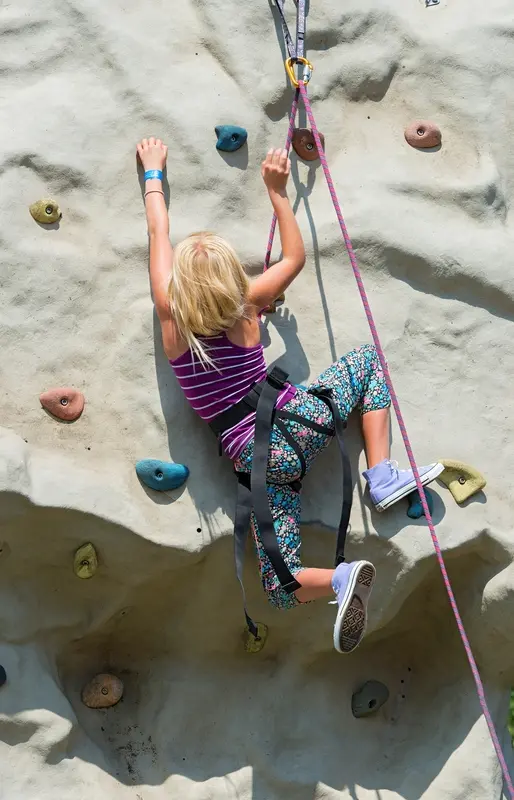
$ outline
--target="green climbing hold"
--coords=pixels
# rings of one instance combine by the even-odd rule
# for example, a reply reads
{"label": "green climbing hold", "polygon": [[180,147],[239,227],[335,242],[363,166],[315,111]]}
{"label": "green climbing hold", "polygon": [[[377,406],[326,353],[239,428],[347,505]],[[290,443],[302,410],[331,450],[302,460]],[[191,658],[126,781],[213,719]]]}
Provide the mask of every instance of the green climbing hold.
{"label": "green climbing hold", "polygon": [[[409,507],[407,511],[408,516],[413,519],[418,519],[425,515],[422,504],[420,495],[418,489],[408,495]],[[432,514],[434,505],[434,502],[432,492],[426,487],[424,487],[427,502],[430,513]]]}
{"label": "green climbing hold", "polygon": [[247,140],[247,131],[242,127],[231,125],[220,125],[215,127],[215,132],[218,138],[217,140],[216,147],[219,150],[227,152],[234,152],[243,146]]}
{"label": "green climbing hold", "polygon": [[95,573],[98,566],[98,560],[96,551],[94,547],[91,543],[86,543],[77,550],[74,557],[74,571],[77,576],[82,579],[90,579]]}
{"label": "green climbing hold", "polygon": [[482,474],[473,467],[462,462],[442,458],[440,462],[445,468],[438,478],[450,491],[456,502],[460,504],[482,489],[486,486],[486,480]]}
{"label": "green climbing hold", "polygon": [[372,680],[367,682],[356,692],[352,696],[352,713],[355,718],[360,718],[371,715],[380,709],[389,698],[389,690],[384,684],[378,681]]}
{"label": "green climbing hold", "polygon": [[256,623],[257,631],[257,637],[254,636],[248,628],[245,629],[244,634],[244,648],[247,653],[258,653],[265,645],[268,633],[268,627],[263,623]]}
{"label": "green climbing hold", "polygon": [[189,470],[187,466],[170,462],[161,461],[156,459],[144,459],[136,462],[136,472],[141,481],[146,485],[151,488],[158,491],[166,491],[179,488],[187,479],[189,475]]}
{"label": "green climbing hold", "polygon": [[61,211],[57,202],[49,198],[44,198],[33,203],[29,208],[31,214],[34,220],[42,224],[51,224],[60,220],[62,216]]}

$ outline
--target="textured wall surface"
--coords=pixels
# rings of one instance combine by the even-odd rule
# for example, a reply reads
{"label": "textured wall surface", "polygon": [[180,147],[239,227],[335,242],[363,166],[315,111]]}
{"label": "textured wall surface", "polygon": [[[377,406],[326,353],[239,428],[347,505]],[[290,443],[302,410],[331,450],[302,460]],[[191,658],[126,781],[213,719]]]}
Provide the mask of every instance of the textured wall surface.
{"label": "textured wall surface", "polygon": [[[253,556],[247,568],[251,608],[271,629],[266,647],[257,657],[244,654],[239,590],[233,573],[231,532],[235,489],[229,464],[218,459],[214,438],[186,406],[164,356],[149,294],[146,229],[134,145],[143,135],[160,135],[170,146],[168,174],[173,240],[196,229],[214,229],[231,240],[253,275],[261,268],[271,213],[258,168],[265,151],[284,140],[291,95],[282,64],[280,27],[265,0],[254,4],[229,0],[67,0],[20,0],[0,6],[0,190],[3,206],[0,240],[0,660],[9,678],[0,691],[1,800],[160,800],[419,800],[498,800],[502,780],[423,520],[412,523],[402,502],[385,515],[374,514],[358,473],[365,466],[357,423],[348,426],[355,484],[350,556],[374,560],[378,574],[367,639],[354,655],[345,658],[332,650],[333,606],[320,602],[282,614],[265,605]],[[307,50],[316,67],[309,91],[418,461],[454,458],[470,462],[488,477],[486,490],[459,508],[445,488],[434,484],[437,530],[504,747],[508,688],[514,681],[512,430],[512,251],[514,20],[509,0],[446,0],[428,9],[421,0],[327,0],[309,4]],[[321,170],[293,159],[291,188],[309,257],[280,311],[263,322],[267,356],[289,369],[294,382],[303,382],[370,336]],[[339,509],[339,455],[332,449],[321,457],[304,485],[304,559],[308,565],[330,566]],[[140,485],[134,461],[149,457],[185,462],[192,472],[185,488],[162,496]],[[77,386],[86,396],[85,413],[73,424],[61,424],[41,410],[37,395],[56,384]],[[93,675],[107,669],[124,679],[125,697],[113,710],[93,711],[81,705],[80,689]],[[376,717],[355,721],[349,708],[352,691],[370,677],[387,682],[391,698]],[[415,118],[434,119],[443,131],[443,147],[433,153],[414,150],[404,141],[403,129]],[[241,124],[249,131],[248,146],[229,156],[215,151],[215,124]],[[93,579],[83,582],[73,575],[73,553],[88,540],[98,549],[99,569]],[[64,218],[48,230],[31,219],[27,206],[46,195],[59,201]],[[397,429],[393,426],[393,458],[406,461]]]}

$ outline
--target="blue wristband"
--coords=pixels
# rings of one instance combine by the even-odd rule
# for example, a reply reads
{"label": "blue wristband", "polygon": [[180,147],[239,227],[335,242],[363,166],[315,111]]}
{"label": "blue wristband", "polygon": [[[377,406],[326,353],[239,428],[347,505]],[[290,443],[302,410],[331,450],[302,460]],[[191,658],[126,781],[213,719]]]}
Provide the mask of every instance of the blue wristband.
{"label": "blue wristband", "polygon": [[149,170],[145,171],[144,176],[144,180],[146,181],[152,179],[158,179],[162,181],[163,176],[163,172],[161,170],[153,169],[154,170]]}

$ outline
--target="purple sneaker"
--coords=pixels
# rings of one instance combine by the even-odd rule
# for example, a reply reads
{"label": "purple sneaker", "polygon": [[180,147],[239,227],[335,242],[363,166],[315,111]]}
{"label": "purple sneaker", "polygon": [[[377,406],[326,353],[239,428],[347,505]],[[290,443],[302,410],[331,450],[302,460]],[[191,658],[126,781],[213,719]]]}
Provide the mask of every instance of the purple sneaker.
{"label": "purple sneaker", "polygon": [[365,633],[367,618],[367,605],[373,586],[376,574],[374,566],[369,562],[363,560],[349,563],[344,562],[337,567],[332,578],[332,587],[336,595],[336,602],[339,606],[334,627],[333,640],[335,649],[342,653],[350,653],[359,645]]}
{"label": "purple sneaker", "polygon": [[[371,498],[377,511],[381,512],[416,489],[416,482],[412,470],[399,470],[397,462],[386,459],[373,467],[362,473],[369,486]],[[418,468],[422,486],[426,485],[435,479],[443,471],[444,466],[438,463]]]}

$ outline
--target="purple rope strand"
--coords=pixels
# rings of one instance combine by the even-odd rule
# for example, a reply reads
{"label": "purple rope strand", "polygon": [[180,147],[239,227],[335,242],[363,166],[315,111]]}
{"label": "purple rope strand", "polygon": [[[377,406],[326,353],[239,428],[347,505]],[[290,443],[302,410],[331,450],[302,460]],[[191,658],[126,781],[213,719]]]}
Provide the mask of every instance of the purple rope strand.
{"label": "purple rope strand", "polygon": [[[294,95],[290,112],[289,121],[289,125],[285,145],[285,150],[289,153],[294,130],[296,117],[297,113],[300,89],[297,88]],[[273,214],[268,240],[267,248],[264,263],[263,271],[266,271],[269,267],[276,228],[277,220],[276,214]]]}
{"label": "purple rope strand", "polygon": [[326,159],[307,93],[306,85],[300,80],[299,88],[316,144],[326,180],[336,213],[371,333],[390,394],[400,430],[412,471],[413,471],[424,512],[446,589],[475,683],[480,704],[503,774],[510,798],[514,800],[514,787],[486,700],[484,688],[465,628],[458,608],[428,505],[409,438],[378,334],[351,240],[345,222]]}

